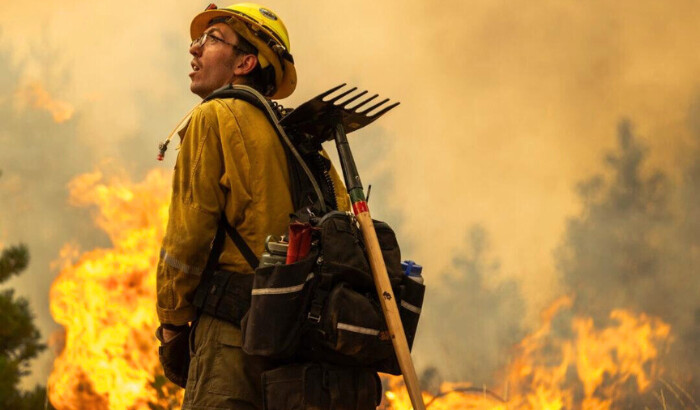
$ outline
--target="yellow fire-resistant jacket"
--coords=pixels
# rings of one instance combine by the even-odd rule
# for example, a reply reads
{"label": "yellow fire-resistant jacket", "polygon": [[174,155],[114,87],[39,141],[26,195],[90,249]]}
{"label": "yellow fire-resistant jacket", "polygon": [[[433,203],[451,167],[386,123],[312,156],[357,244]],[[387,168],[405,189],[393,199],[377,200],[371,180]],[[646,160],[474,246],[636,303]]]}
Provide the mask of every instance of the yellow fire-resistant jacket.
{"label": "yellow fire-resistant jacket", "polygon": [[[287,233],[290,214],[293,210],[289,187],[290,183],[285,153],[276,133],[263,113],[245,101],[230,99],[215,99],[202,104],[195,109],[186,128],[180,132],[181,145],[175,168],[168,224],[157,269],[157,311],[160,322],[181,325],[195,319],[196,311],[191,304],[195,290],[200,281],[222,212],[258,257],[262,254],[266,235]],[[252,269],[227,235],[218,265],[222,269],[242,273],[253,273]],[[331,170],[340,210],[350,210],[350,204],[346,191],[336,172]]]}

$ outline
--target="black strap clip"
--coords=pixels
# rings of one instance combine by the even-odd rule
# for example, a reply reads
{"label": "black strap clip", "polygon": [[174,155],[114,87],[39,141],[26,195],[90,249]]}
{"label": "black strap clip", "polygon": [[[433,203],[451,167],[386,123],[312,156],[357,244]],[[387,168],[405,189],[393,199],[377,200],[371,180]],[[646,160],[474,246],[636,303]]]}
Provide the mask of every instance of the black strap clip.
{"label": "black strap clip", "polygon": [[320,323],[322,315],[323,306],[328,295],[328,293],[325,289],[317,288],[314,294],[314,298],[311,303],[309,311],[307,315],[307,319],[312,322],[316,324]]}

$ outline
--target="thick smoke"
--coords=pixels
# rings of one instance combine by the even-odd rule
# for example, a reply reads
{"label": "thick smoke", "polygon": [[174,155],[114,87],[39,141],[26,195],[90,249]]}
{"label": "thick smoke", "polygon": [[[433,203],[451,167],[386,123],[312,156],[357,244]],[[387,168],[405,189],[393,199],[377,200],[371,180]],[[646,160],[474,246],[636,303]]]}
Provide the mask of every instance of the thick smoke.
{"label": "thick smoke", "polygon": [[451,266],[444,274],[441,283],[429,283],[424,308],[424,313],[415,352],[428,373],[433,367],[436,376],[443,380],[466,380],[478,386],[493,386],[503,381],[494,379],[497,370],[508,364],[512,346],[519,341],[524,334],[523,324],[525,303],[518,284],[512,280],[505,279],[498,261],[492,255],[488,235],[482,226],[473,226],[466,234],[463,243],[457,244]]}
{"label": "thick smoke", "polygon": [[[89,164],[89,160],[84,161],[86,148],[79,142],[74,119],[57,124],[50,111],[16,106],[16,92],[22,83],[21,76],[22,65],[11,65],[8,51],[3,49],[0,53],[0,124],[0,169],[4,173],[0,183],[0,242],[7,244],[22,242],[28,245],[31,258],[29,267],[25,274],[7,284],[29,299],[45,341],[55,328],[48,311],[48,292],[53,276],[49,263],[55,259],[61,246],[65,243],[76,241],[81,238],[88,247],[106,242],[104,238],[95,233],[85,212],[71,208],[67,202],[66,183],[78,173],[83,172]],[[45,352],[34,370],[35,376],[27,384],[42,383],[51,366],[52,358],[49,352]],[[53,82],[46,76],[43,86],[52,92],[60,92],[60,82]]]}
{"label": "thick smoke", "polygon": [[[698,153],[693,151],[695,165],[689,165],[688,134],[684,116],[698,86],[700,9],[694,0],[612,2],[604,0],[558,3],[536,0],[516,5],[508,2],[448,0],[437,5],[421,1],[298,2],[285,0],[267,4],[285,18],[299,75],[299,89],[284,105],[294,106],[332,86],[345,81],[403,102],[398,108],[350,139],[365,183],[375,185],[370,204],[376,217],[395,224],[405,255],[426,266],[426,280],[437,292],[426,303],[437,302],[442,277],[469,271],[452,260],[471,257],[465,234],[473,224],[482,224],[501,263],[502,283],[517,279],[529,318],[577,279],[563,279],[560,285],[552,252],[566,230],[565,217],[584,207],[570,187],[596,170],[600,151],[613,145],[613,127],[622,115],[636,120],[650,147],[643,159],[666,174],[654,187],[670,196],[650,221],[640,222],[652,237],[633,241],[640,250],[650,245],[652,254],[632,263],[654,276],[663,269],[687,273],[697,261],[698,203],[700,199]],[[0,243],[27,242],[34,262],[14,286],[30,298],[45,337],[54,329],[48,311],[47,290],[53,276],[50,266],[63,243],[77,241],[86,250],[105,244],[106,238],[90,225],[86,211],[68,206],[65,182],[109,159],[139,181],[152,166],[172,167],[175,151],[168,152],[164,165],[153,161],[157,144],[197,99],[188,94],[188,28],[191,17],[209,3],[188,1],[152,2],[58,1],[39,8],[7,0],[0,0],[0,42],[4,50],[0,55],[0,170]],[[71,103],[76,111],[71,119],[57,125],[49,112],[15,105],[16,91],[38,80],[54,99]],[[416,349],[426,355],[424,365],[443,365],[427,354],[438,346],[423,340],[436,330],[420,329]],[[695,283],[691,276],[659,286],[665,294]],[[576,260],[557,259],[562,270],[577,271]],[[647,284],[624,295],[624,300],[639,300]],[[675,258],[677,266],[660,257],[669,251],[695,259]],[[672,240],[677,246],[659,243],[656,238]],[[574,247],[569,232],[564,247]],[[678,235],[660,234],[661,226]],[[700,129],[696,107],[693,126]],[[635,210],[640,219],[649,215]]]}
{"label": "thick smoke", "polygon": [[[573,338],[572,317],[591,317],[598,330],[613,324],[610,313],[618,309],[655,316],[671,325],[672,338],[670,344],[662,346],[661,377],[646,395],[637,395],[630,380],[630,392],[618,392],[622,398],[619,404],[637,408],[658,405],[659,395],[665,394],[664,409],[694,408],[700,393],[700,346],[700,281],[697,276],[700,254],[700,136],[698,125],[698,103],[690,109],[689,125],[697,140],[689,147],[690,159],[681,164],[681,171],[650,166],[647,159],[654,154],[628,120],[620,121],[617,133],[617,146],[604,156],[604,171],[576,185],[582,209],[577,216],[569,218],[564,236],[555,253],[556,267],[565,294],[573,296],[573,306],[559,311],[553,321],[553,333],[556,337]],[[438,283],[430,283],[415,353],[423,370],[424,387],[435,389],[441,380],[467,380],[479,386],[504,386],[498,378],[513,353],[512,347],[522,336],[525,330],[523,312],[524,300],[518,283],[503,279],[501,266],[491,255],[488,236],[482,227],[476,226],[469,231],[462,246],[453,249],[455,256]],[[567,370],[575,379],[576,367]],[[552,356],[552,364],[562,359]]]}
{"label": "thick smoke", "polygon": [[579,193],[583,206],[582,214],[569,220],[564,241],[557,251],[558,269],[563,282],[575,297],[574,312],[592,316],[598,325],[605,325],[610,311],[621,308],[657,316],[671,325],[674,339],[663,366],[666,370],[664,377],[685,387],[690,396],[697,397],[700,392],[698,343],[700,332],[700,282],[697,275],[697,267],[700,262],[700,231],[698,227],[698,182],[700,178],[700,158],[697,145],[691,150],[694,154],[678,180],[671,179],[664,170],[647,167],[646,161],[651,152],[635,134],[630,123],[625,121],[620,124],[618,132],[618,147],[604,158],[609,176],[595,176],[579,185]]}

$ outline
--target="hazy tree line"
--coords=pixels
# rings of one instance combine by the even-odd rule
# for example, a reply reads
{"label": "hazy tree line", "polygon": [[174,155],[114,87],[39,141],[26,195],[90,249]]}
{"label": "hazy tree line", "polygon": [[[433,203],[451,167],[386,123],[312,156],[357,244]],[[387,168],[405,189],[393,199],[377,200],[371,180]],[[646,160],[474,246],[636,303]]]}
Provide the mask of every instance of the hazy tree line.
{"label": "hazy tree line", "polygon": [[[593,318],[598,328],[609,325],[609,311],[619,308],[657,316],[671,325],[673,338],[663,359],[663,379],[650,395],[637,404],[644,405],[662,390],[666,390],[665,408],[696,408],[700,402],[700,266],[700,100],[691,112],[690,123],[696,139],[687,163],[683,164],[680,180],[661,169],[649,169],[646,161],[651,152],[635,134],[630,121],[621,121],[617,134],[617,147],[604,156],[605,171],[578,184],[577,193],[583,206],[581,213],[568,219],[564,239],[554,253],[559,279],[575,298],[574,305],[554,324],[559,336],[571,333],[570,321],[571,315],[585,315]],[[424,383],[435,388],[441,378],[473,381],[477,386],[498,384],[493,375],[509,360],[513,346],[523,335],[523,297],[516,283],[502,280],[498,287],[484,286],[485,279],[499,273],[499,265],[488,257],[488,239],[485,230],[476,226],[466,234],[467,249],[460,250],[443,282],[432,285],[421,331],[438,332],[444,343],[445,354],[452,358],[452,368],[430,368],[424,374]]]}
{"label": "hazy tree line", "polygon": [[[596,324],[606,324],[610,310],[622,308],[657,316],[671,325],[673,338],[667,355],[663,361],[665,383],[681,386],[675,405],[689,405],[699,397],[700,343],[700,233],[700,154],[697,144],[690,152],[690,163],[685,166],[678,181],[662,170],[646,168],[649,151],[634,133],[631,124],[625,120],[619,127],[617,149],[605,157],[605,163],[610,171],[610,177],[595,176],[579,185],[579,194],[585,205],[583,213],[568,222],[565,240],[557,252],[558,269],[564,283],[576,293],[574,312],[594,317]],[[695,144],[700,143],[700,129],[695,128]]]}

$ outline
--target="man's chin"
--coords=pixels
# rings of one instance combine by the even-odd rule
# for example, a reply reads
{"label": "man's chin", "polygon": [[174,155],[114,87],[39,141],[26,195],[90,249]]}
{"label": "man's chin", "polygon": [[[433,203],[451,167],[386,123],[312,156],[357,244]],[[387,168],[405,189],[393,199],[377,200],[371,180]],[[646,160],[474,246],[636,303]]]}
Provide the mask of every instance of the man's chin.
{"label": "man's chin", "polygon": [[209,93],[200,86],[194,82],[191,82],[190,86],[190,90],[193,94],[197,95],[201,98],[204,99]]}

